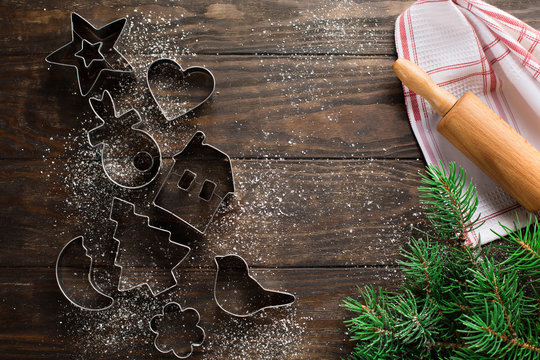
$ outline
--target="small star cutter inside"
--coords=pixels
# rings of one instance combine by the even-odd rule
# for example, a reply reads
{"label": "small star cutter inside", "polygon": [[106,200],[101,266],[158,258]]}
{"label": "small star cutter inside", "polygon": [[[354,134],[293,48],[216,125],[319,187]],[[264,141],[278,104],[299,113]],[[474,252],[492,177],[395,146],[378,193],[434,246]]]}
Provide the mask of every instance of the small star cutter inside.
{"label": "small star cutter inside", "polygon": [[68,43],[47,56],[45,60],[49,63],[62,66],[74,67],[76,70],[79,89],[82,96],[86,96],[96,84],[100,78],[103,72],[120,73],[133,73],[133,68],[129,63],[114,47],[123,30],[124,26],[126,22],[126,18],[118,19],[98,29],[96,28],[81,16],[74,12],[72,12],[71,17],[72,40]]}

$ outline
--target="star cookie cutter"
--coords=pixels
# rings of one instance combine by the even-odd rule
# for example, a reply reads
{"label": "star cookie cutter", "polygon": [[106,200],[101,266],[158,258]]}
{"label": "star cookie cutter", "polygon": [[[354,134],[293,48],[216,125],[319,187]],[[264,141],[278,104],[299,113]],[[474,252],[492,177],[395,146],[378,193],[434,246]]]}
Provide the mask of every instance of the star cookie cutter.
{"label": "star cookie cutter", "polygon": [[[74,305],[84,310],[93,311],[101,311],[110,308],[114,303],[114,299],[104,293],[96,286],[92,275],[93,263],[93,258],[89,255],[88,250],[84,244],[84,236],[79,236],[66,243],[59,253],[55,267],[55,273],[58,286],[64,297]],[[83,272],[80,266],[85,266]]]}
{"label": "star cookie cutter", "polygon": [[113,237],[118,243],[114,265],[121,269],[118,285],[118,291],[128,291],[146,285],[153,295],[156,296],[176,286],[177,280],[174,271],[185,259],[191,251],[189,247],[171,239],[171,232],[151,225],[148,217],[136,213],[134,204],[115,197],[112,202],[110,220],[116,224]]}
{"label": "star cookie cutter", "polygon": [[[150,65],[147,71],[146,78],[147,84],[154,101],[161,111],[166,120],[171,121],[185,116],[194,112],[200,108],[211,98],[215,91],[216,85],[215,77],[211,71],[204,67],[194,66],[184,69],[175,60],[163,58],[155,61]],[[182,100],[182,109],[178,112],[179,100]]]}
{"label": "star cookie cutter", "polygon": [[132,73],[133,69],[129,63],[114,47],[125,26],[126,18],[122,18],[114,21],[98,29],[93,26],[81,16],[74,12],[71,15],[72,40],[68,43],[47,56],[45,60],[49,63],[62,66],[74,67],[76,70],[79,90],[82,96],[86,96],[92,89],[100,78],[103,72],[120,73]]}
{"label": "star cookie cutter", "polygon": [[205,333],[203,328],[199,326],[200,316],[197,310],[193,308],[189,308],[183,309],[177,302],[171,302],[163,306],[162,313],[153,317],[150,322],[150,328],[152,332],[156,334],[154,341],[155,348],[162,353],[167,353],[172,352],[177,357],[182,359],[187,358],[193,353],[194,347],[201,346],[205,338]]}
{"label": "star cookie cutter", "polygon": [[183,150],[173,157],[174,163],[155,198],[153,204],[180,219],[201,233],[204,233],[220,205],[227,195],[235,191],[231,162],[229,156],[216,148],[204,143],[205,134],[199,131],[192,138]]}
{"label": "star cookie cutter", "polygon": [[142,122],[139,113],[134,109],[118,115],[115,109],[114,101],[108,91],[104,91],[101,99],[95,98],[89,98],[90,106],[96,115],[103,123],[88,132],[88,141],[92,147],[102,146],[101,156],[103,169],[108,179],[117,185],[129,189],[135,189],[143,187],[152,182],[158,176],[161,163],[161,152],[157,143],[149,133],[137,128]]}
{"label": "star cookie cutter", "polygon": [[217,268],[214,286],[214,298],[217,305],[225,312],[236,317],[247,317],[269,308],[276,308],[292,304],[296,299],[294,295],[286,292],[271,290],[264,288],[250,273],[249,267],[246,261],[240,256],[233,254],[222,256],[215,256],[215,261]]}

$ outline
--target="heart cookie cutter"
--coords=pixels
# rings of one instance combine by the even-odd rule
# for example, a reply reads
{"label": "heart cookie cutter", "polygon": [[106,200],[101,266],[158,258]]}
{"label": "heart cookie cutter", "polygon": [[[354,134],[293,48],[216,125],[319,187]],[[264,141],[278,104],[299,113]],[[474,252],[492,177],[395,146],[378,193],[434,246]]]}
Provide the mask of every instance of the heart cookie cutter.
{"label": "heart cookie cutter", "polygon": [[[171,121],[188,115],[194,112],[200,108],[211,98],[215,91],[216,85],[215,77],[211,71],[204,67],[194,66],[184,69],[175,60],[163,58],[154,61],[149,67],[147,71],[146,78],[147,84],[154,101],[161,111],[166,120]],[[178,97],[176,93],[180,91],[186,94],[183,105],[187,108],[178,114],[172,116],[168,116],[169,108],[178,107],[178,102],[173,99]],[[195,100],[190,103],[188,97],[199,95],[199,99]],[[176,80],[176,84],[167,83],[163,79]],[[180,87],[172,87],[180,83]]]}
{"label": "heart cookie cutter", "polygon": [[120,73],[132,73],[133,69],[129,63],[114,47],[123,30],[126,22],[126,18],[122,18],[114,21],[98,29],[93,26],[81,16],[74,12],[71,15],[72,41],[48,55],[45,60],[51,64],[72,67],[76,69],[79,90],[82,96],[86,96],[90,92],[97,82],[103,72]]}

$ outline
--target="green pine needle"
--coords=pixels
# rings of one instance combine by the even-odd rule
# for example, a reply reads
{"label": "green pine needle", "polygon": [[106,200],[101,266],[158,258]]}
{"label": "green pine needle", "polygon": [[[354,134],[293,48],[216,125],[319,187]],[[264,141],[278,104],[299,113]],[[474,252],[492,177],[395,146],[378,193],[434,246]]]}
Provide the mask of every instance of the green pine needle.
{"label": "green pine needle", "polygon": [[433,229],[434,238],[424,231],[424,238],[412,238],[407,248],[402,250],[402,259],[398,263],[403,269],[405,280],[400,293],[377,290],[370,286],[361,289],[359,298],[348,297],[341,305],[356,315],[346,322],[351,340],[357,343],[349,359],[433,359],[466,360],[510,359],[540,360],[540,249],[540,229],[538,220],[530,220],[522,230],[518,221],[514,230],[504,227],[506,231],[504,253],[508,256],[502,261],[497,261],[479,247],[473,248],[463,245],[468,233],[480,226],[477,210],[478,203],[475,186],[469,182],[465,171],[451,162],[447,171],[442,167],[429,166],[423,178],[424,186],[420,188],[423,203],[427,205],[428,219]]}

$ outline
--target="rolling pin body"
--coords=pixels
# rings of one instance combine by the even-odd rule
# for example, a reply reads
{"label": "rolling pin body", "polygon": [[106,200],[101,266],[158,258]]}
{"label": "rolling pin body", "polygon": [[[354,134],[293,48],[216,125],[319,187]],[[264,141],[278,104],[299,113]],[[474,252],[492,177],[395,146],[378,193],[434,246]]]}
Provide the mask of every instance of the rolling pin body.
{"label": "rolling pin body", "polygon": [[518,133],[477,97],[471,93],[467,93],[460,99],[455,102],[455,97],[434,84],[427,74],[416,65],[404,59],[399,59],[394,66],[394,71],[407,87],[428,100],[443,118],[437,127],[438,131],[500,186],[529,211],[535,212],[540,210],[540,153]]}

